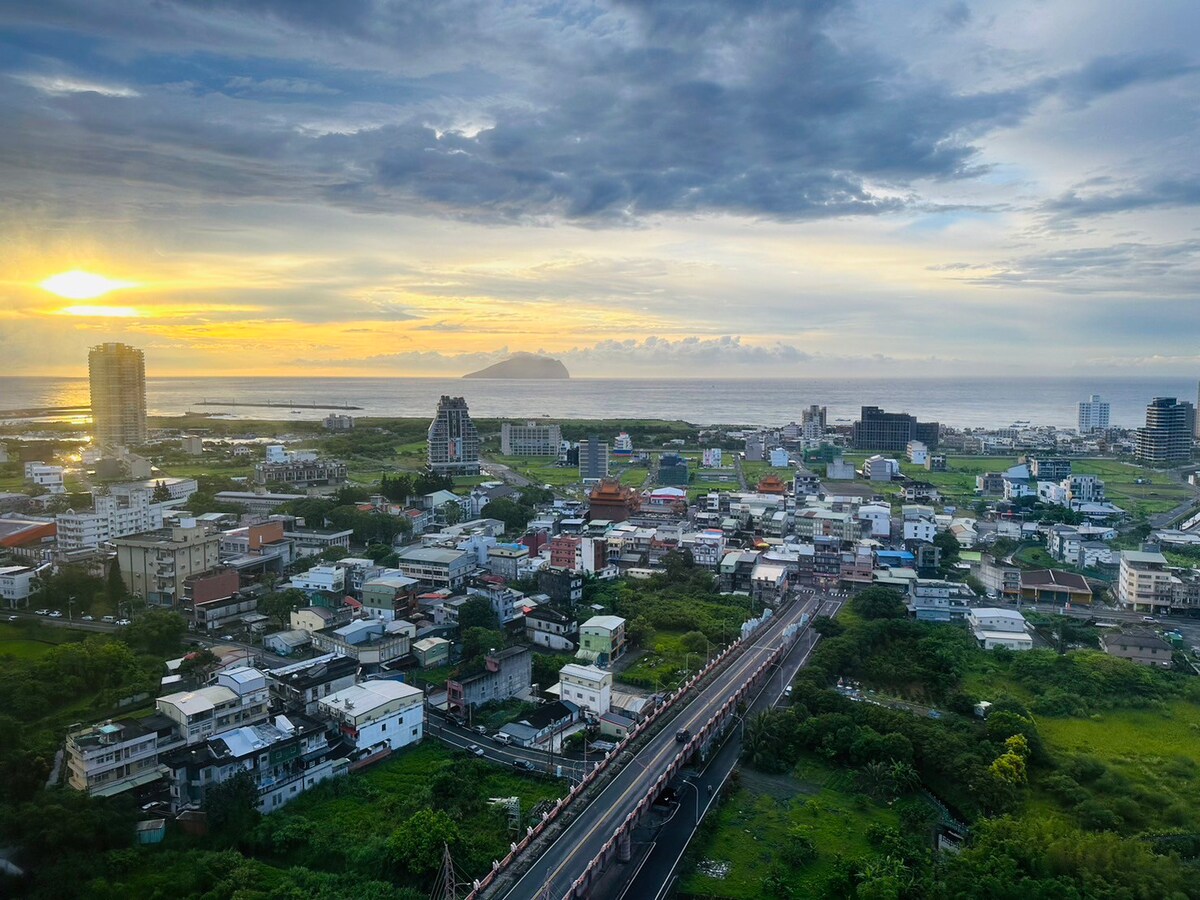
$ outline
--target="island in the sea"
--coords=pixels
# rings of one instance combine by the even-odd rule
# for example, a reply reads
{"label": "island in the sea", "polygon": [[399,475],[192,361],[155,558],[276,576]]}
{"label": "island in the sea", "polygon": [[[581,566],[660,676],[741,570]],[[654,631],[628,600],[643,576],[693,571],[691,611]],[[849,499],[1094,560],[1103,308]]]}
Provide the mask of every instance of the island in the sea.
{"label": "island in the sea", "polygon": [[518,353],[509,358],[478,371],[467,374],[463,378],[522,379],[570,379],[569,372],[560,360],[531,353]]}

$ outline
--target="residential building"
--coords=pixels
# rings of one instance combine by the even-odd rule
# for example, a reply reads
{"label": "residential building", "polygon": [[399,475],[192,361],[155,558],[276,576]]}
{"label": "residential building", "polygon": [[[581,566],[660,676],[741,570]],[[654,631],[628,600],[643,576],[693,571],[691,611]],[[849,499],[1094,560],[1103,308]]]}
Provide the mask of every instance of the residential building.
{"label": "residential building", "polygon": [[1117,593],[1120,605],[1128,609],[1155,614],[1168,613],[1174,602],[1178,578],[1168,569],[1166,557],[1158,551],[1121,551]]}
{"label": "residential building", "polygon": [[266,673],[270,697],[286,710],[312,716],[317,714],[319,700],[356,683],[359,664],[355,658],[333,653],[329,653],[307,660],[270,670]]}
{"label": "residential building", "polygon": [[420,583],[417,579],[388,572],[363,582],[361,597],[364,612],[376,618],[386,621],[407,617],[416,611]]}
{"label": "residential building", "polygon": [[38,487],[44,488],[47,493],[54,494],[66,493],[65,482],[65,472],[62,466],[44,464],[39,462],[27,462],[24,466],[24,474],[25,480]]}
{"label": "residential building", "polygon": [[613,680],[613,673],[593,666],[571,663],[562,667],[559,672],[560,677],[558,695],[560,700],[569,701],[597,717],[610,712]]}
{"label": "residential building", "polygon": [[185,582],[184,600],[188,607],[193,628],[200,632],[226,630],[229,626],[240,622],[245,615],[255,613],[260,595],[266,591],[260,586],[248,587],[244,593],[240,591],[240,578],[235,570],[226,569],[212,573],[193,577]]}
{"label": "residential building", "polygon": [[537,574],[538,590],[547,595],[554,602],[573,606],[582,600],[584,575],[572,567],[565,567],[550,565],[540,569]]}
{"label": "residential building", "polygon": [[117,554],[117,561],[126,590],[133,596],[142,598],[149,604],[169,607],[177,605],[183,600],[188,579],[211,571],[218,566],[219,535],[198,527],[176,527],[111,540]]}
{"label": "residential building", "polygon": [[128,499],[133,493],[148,490],[152,494],[156,491],[165,490],[169,501],[189,499],[198,489],[198,481],[194,478],[164,477],[157,477],[117,484],[111,484],[106,487],[112,496]]}
{"label": "residential building", "polygon": [[792,485],[793,494],[798,501],[811,496],[820,495],[821,485],[820,475],[802,466],[795,470]]}
{"label": "residential building", "polygon": [[1002,608],[991,608],[981,607],[971,609],[967,615],[967,622],[980,646],[987,651],[1001,646],[1017,652],[1033,649],[1033,640],[1027,629],[1025,618],[1020,612]]}
{"label": "residential building", "polygon": [[1191,403],[1177,400],[1173,397],[1156,397],[1147,405],[1145,427],[1135,430],[1135,456],[1140,462],[1157,465],[1188,461],[1191,456],[1196,421],[1195,408]]}
{"label": "residential building", "polygon": [[750,578],[750,595],[752,603],[764,606],[776,606],[785,598],[789,585],[789,574],[787,566],[764,561],[760,558],[753,567]]}
{"label": "residential building", "polygon": [[720,564],[725,552],[726,540],[724,533],[719,529],[706,529],[702,531],[685,533],[680,537],[679,550],[690,552],[695,565],[705,568],[716,569]]}
{"label": "residential building", "polygon": [[200,743],[215,735],[236,727],[264,721],[268,713],[269,693],[264,673],[251,667],[239,667],[217,672],[215,683],[192,691],[183,691],[159,697],[156,702],[157,712],[172,721],[176,730],[188,746]]}
{"label": "residential building", "polygon": [[570,701],[562,700],[543,704],[518,721],[508,723],[501,727],[500,732],[507,735],[513,745],[523,747],[534,747],[547,742],[553,747],[554,736],[579,720],[581,712],[580,707]]}
{"label": "residential building", "polygon": [[1092,600],[1092,591],[1086,578],[1075,573],[1052,569],[1024,570],[1021,575],[1021,599],[1041,603],[1066,604],[1084,603],[1089,605]]}
{"label": "residential building", "polygon": [[291,612],[289,616],[289,623],[292,629],[301,629],[311,633],[345,624],[350,616],[343,614],[339,615],[339,611],[325,607],[309,606]]}
{"label": "residential building", "polygon": [[470,675],[448,680],[446,684],[449,709],[460,714],[465,714],[468,709],[490,702],[528,695],[531,685],[532,659],[529,647],[515,646],[489,653],[485,658],[484,671]]}
{"label": "residential building", "polygon": [[105,343],[91,348],[89,352],[89,380],[93,435],[97,445],[108,447],[130,447],[144,444],[147,439],[144,352],[121,343]]}
{"label": "residential building", "polygon": [[907,519],[903,522],[903,536],[905,541],[932,542],[937,533],[937,526],[934,520],[925,518]]}
{"label": "residential building", "polygon": [[906,447],[906,454],[908,459],[912,464],[924,466],[927,464],[930,454],[928,446],[920,441],[914,440],[910,440]]}
{"label": "residential building", "polygon": [[940,500],[940,495],[935,485],[927,482],[917,481],[912,481],[904,485],[903,498],[906,502],[929,503]]}
{"label": "residential building", "polygon": [[1097,475],[1071,475],[1063,479],[1060,484],[1066,504],[1074,508],[1082,504],[1097,504],[1104,503],[1106,499],[1105,490],[1105,484]]}
{"label": "residential building", "polygon": [[625,619],[612,615],[597,615],[580,624],[580,648],[576,655],[580,658],[587,659],[603,666],[609,666],[624,654],[626,647],[625,629],[626,625]]}
{"label": "residential building", "polygon": [[412,624],[402,620],[386,622],[376,619],[358,619],[331,630],[311,632],[313,647],[320,651],[352,657],[363,667],[375,670],[409,654],[416,629]]}
{"label": "residential building", "polygon": [[1097,394],[1091,394],[1089,400],[1078,402],[1078,430],[1082,435],[1096,431],[1105,431],[1109,428],[1110,416],[1110,403]]}
{"label": "residential building", "polygon": [[300,652],[312,644],[311,632],[301,629],[291,629],[265,635],[261,641],[264,649],[279,656],[288,657]]}
{"label": "residential building", "polygon": [[985,496],[1004,496],[1006,485],[1006,479],[1004,473],[996,473],[990,472],[976,476],[976,492]]}
{"label": "residential building", "polygon": [[15,609],[27,606],[30,595],[36,590],[38,583],[37,570],[33,567],[16,565],[14,566],[0,566],[0,598],[8,608]]}
{"label": "residential building", "polygon": [[983,554],[981,558],[980,572],[979,577],[988,592],[989,597],[1002,597],[1008,599],[1018,599],[1021,595],[1021,574],[1022,570],[1017,567],[997,562],[995,558],[989,554]]}
{"label": "residential building", "polygon": [[938,454],[928,454],[925,464],[926,471],[943,472],[947,471],[947,461],[946,456]]}
{"label": "residential building", "polygon": [[891,505],[879,504],[864,504],[858,508],[856,515],[858,519],[862,524],[862,532],[867,536],[878,538],[889,538],[891,533]]}
{"label": "residential building", "polygon": [[802,437],[809,441],[818,440],[824,436],[827,426],[827,407],[811,405],[801,411]]}
{"label": "residential building", "polygon": [[598,436],[594,435],[579,442],[579,471],[580,477],[585,483],[597,481],[609,477],[609,450],[607,442],[601,441]]}
{"label": "residential building", "polygon": [[285,484],[297,487],[340,485],[346,483],[348,470],[345,463],[339,461],[315,459],[314,460],[277,462],[262,462],[255,465],[255,482],[261,485]]}
{"label": "residential building", "polygon": [[219,502],[226,503],[242,508],[248,513],[260,515],[268,515],[284,504],[292,501],[306,498],[306,494],[261,493],[241,491],[222,491],[215,494],[214,498]]}
{"label": "residential building", "polygon": [[180,445],[183,452],[188,455],[193,456],[202,456],[204,450],[202,437],[198,435],[184,435],[181,439]]}
{"label": "residential building", "polygon": [[293,575],[287,587],[304,591],[318,591],[334,593],[344,593],[346,589],[346,569],[336,565],[319,565],[312,567],[306,571]]}
{"label": "residential building", "polygon": [[856,449],[904,453],[910,441],[916,440],[926,445],[927,449],[935,449],[939,439],[939,425],[935,422],[921,423],[908,413],[888,413],[875,406],[865,406],[861,408],[860,420],[854,424],[852,442]]}
{"label": "residential building", "polygon": [[167,504],[154,502],[152,490],[140,488],[121,495],[101,494],[94,497],[94,509],[90,512],[67,511],[56,516],[58,546],[60,550],[69,551],[97,548],[115,538],[162,529]]}
{"label": "residential building", "polygon": [[410,685],[390,680],[374,680],[344,688],[318,701],[319,714],[331,719],[338,727],[342,737],[350,742],[360,751],[387,748],[393,751],[418,742],[423,738],[424,715],[424,692]]}
{"label": "residential building", "polygon": [[830,480],[852,480],[856,478],[857,473],[853,464],[845,460],[843,456],[837,455],[827,463],[825,479]]}
{"label": "residential building", "polygon": [[425,586],[455,590],[462,586],[466,578],[475,567],[475,557],[471,553],[455,550],[436,548],[412,547],[398,552],[398,560],[395,567],[405,576],[415,579]]}
{"label": "residential building", "polygon": [[556,650],[573,651],[576,647],[573,637],[577,636],[578,624],[574,618],[547,606],[537,606],[525,613],[524,620],[526,638],[534,644]]}
{"label": "residential building", "polygon": [[556,424],[546,424],[529,421],[523,424],[501,423],[501,454],[508,456],[541,457],[554,457],[558,454],[562,439],[561,427]]}
{"label": "residential building", "polygon": [[633,444],[632,439],[627,432],[622,432],[613,439],[612,455],[623,457],[629,457],[633,455]]}
{"label": "residential building", "polygon": [[434,417],[429,427],[427,437],[427,457],[430,468],[435,472],[446,475],[479,475],[479,437],[476,427],[470,417],[465,398],[442,395]]}
{"label": "residential building", "polygon": [[723,453],[722,448],[707,448],[702,451],[701,466],[707,469],[722,467]]}
{"label": "residential building", "polygon": [[1059,482],[1072,477],[1072,463],[1070,459],[1063,458],[1029,457],[1028,462],[1031,477],[1037,480]]}
{"label": "residential building", "polygon": [[71,788],[99,797],[107,797],[148,784],[163,777],[165,770],[159,763],[159,754],[183,745],[172,720],[162,715],[153,715],[135,719],[115,719],[69,732],[65,743],[66,781]]}
{"label": "residential building", "polygon": [[945,622],[964,619],[969,611],[968,601],[974,596],[963,584],[935,579],[918,578],[911,585],[908,606],[909,610],[918,620],[925,621]]}
{"label": "residential building", "polygon": [[506,543],[493,545],[487,550],[487,568],[495,575],[508,581],[518,580],[520,567],[523,561],[529,558],[529,548],[522,544],[516,543],[510,544]]}
{"label": "residential building", "polygon": [[322,420],[322,425],[327,431],[338,432],[348,432],[353,430],[355,425],[355,421],[353,417],[349,415],[336,413],[331,413]]}
{"label": "residential building", "polygon": [[202,746],[174,751],[161,758],[170,773],[170,804],[173,812],[203,807],[208,789],[242,773],[247,773],[258,791],[256,807],[260,813],[270,813],[325,780],[347,774],[351,765],[348,759],[334,758],[327,724],[295,715],[277,716],[269,723],[238,727],[210,737]]}
{"label": "residential building", "polygon": [[1166,669],[1171,667],[1173,662],[1173,648],[1165,641],[1154,635],[1138,633],[1128,634],[1107,634],[1102,637],[1102,646],[1106,653],[1142,665]]}
{"label": "residential building", "polygon": [[863,477],[871,481],[878,481],[889,482],[900,475],[900,467],[897,460],[874,454],[863,462]]}
{"label": "residential building", "polygon": [[744,457],[746,461],[763,461],[766,453],[765,436],[760,433],[756,433],[746,436],[744,450]]}
{"label": "residential building", "polygon": [[450,640],[438,637],[430,637],[415,641],[412,646],[412,651],[420,668],[425,669],[435,668],[449,663]]}

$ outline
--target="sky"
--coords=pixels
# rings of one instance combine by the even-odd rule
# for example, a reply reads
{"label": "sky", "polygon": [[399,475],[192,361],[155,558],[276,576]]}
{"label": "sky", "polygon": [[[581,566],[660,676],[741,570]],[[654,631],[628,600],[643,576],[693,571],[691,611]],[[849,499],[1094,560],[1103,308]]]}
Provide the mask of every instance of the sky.
{"label": "sky", "polygon": [[575,376],[867,376],[1083,374],[1189,375],[1200,370],[1200,4],[1190,1],[841,2],[837,0],[618,0],[614,2],[295,0],[0,0],[0,374],[82,375],[89,345],[117,339],[145,349],[149,375],[460,375],[522,350],[558,356]]}

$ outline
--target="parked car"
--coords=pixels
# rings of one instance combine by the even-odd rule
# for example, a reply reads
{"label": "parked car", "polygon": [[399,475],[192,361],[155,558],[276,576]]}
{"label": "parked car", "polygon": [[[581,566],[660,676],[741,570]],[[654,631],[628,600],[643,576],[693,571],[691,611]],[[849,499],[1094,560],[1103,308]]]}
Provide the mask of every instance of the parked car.
{"label": "parked car", "polygon": [[510,745],[512,740],[510,735],[502,732],[493,735],[493,741],[504,746]]}
{"label": "parked car", "polygon": [[128,619],[118,619],[115,624],[118,626],[127,626],[132,624],[132,621]]}
{"label": "parked car", "polygon": [[115,617],[110,615],[106,615],[102,617],[101,621],[105,623],[112,624],[116,621]]}
{"label": "parked car", "polygon": [[483,735],[487,735],[487,730],[486,726],[482,725],[475,725],[472,730],[473,730],[478,734]]}
{"label": "parked car", "polygon": [[1143,616],[1141,621],[1145,623],[1156,623],[1157,619],[1153,616]]}
{"label": "parked car", "polygon": [[15,615],[9,615],[8,617],[8,621],[11,622],[15,622],[19,620],[19,617]]}
{"label": "parked car", "polygon": [[90,622],[94,621],[94,617],[90,615],[84,615],[80,617],[80,621]]}
{"label": "parked car", "polygon": [[61,611],[56,610],[49,612],[49,617],[54,618],[62,618],[63,615]]}
{"label": "parked car", "polygon": [[50,614],[50,610],[44,608],[36,610],[36,615],[41,616],[47,616]]}
{"label": "parked car", "polygon": [[477,757],[483,757],[485,753],[484,749],[478,745],[472,744],[467,747],[467,751],[471,754]]}
{"label": "parked car", "polygon": [[534,764],[527,760],[521,759],[514,760],[512,764],[515,769],[528,772],[533,772],[537,771],[537,767]]}

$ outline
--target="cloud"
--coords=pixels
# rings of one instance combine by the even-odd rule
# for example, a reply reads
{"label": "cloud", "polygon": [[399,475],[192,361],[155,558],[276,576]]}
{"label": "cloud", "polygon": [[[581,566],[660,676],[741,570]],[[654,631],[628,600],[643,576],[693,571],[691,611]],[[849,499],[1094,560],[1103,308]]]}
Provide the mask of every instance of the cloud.
{"label": "cloud", "polygon": [[1041,204],[1039,211],[1048,215],[1051,222],[1066,222],[1074,219],[1156,208],[1191,207],[1200,205],[1200,176],[1186,175],[1140,181],[1117,190],[1107,192],[1088,190],[1082,186],[1073,188]]}
{"label": "cloud", "polygon": [[113,98],[135,98],[141,96],[139,92],[131,88],[113,85],[106,85],[67,76],[26,74],[12,76],[17,80],[45,94],[52,95],[62,95],[90,93]]}
{"label": "cloud", "polygon": [[273,94],[314,95],[338,95],[341,91],[317,82],[305,79],[279,77],[256,79],[245,76],[237,76],[226,81],[225,88],[230,92],[241,95],[269,95]]}

